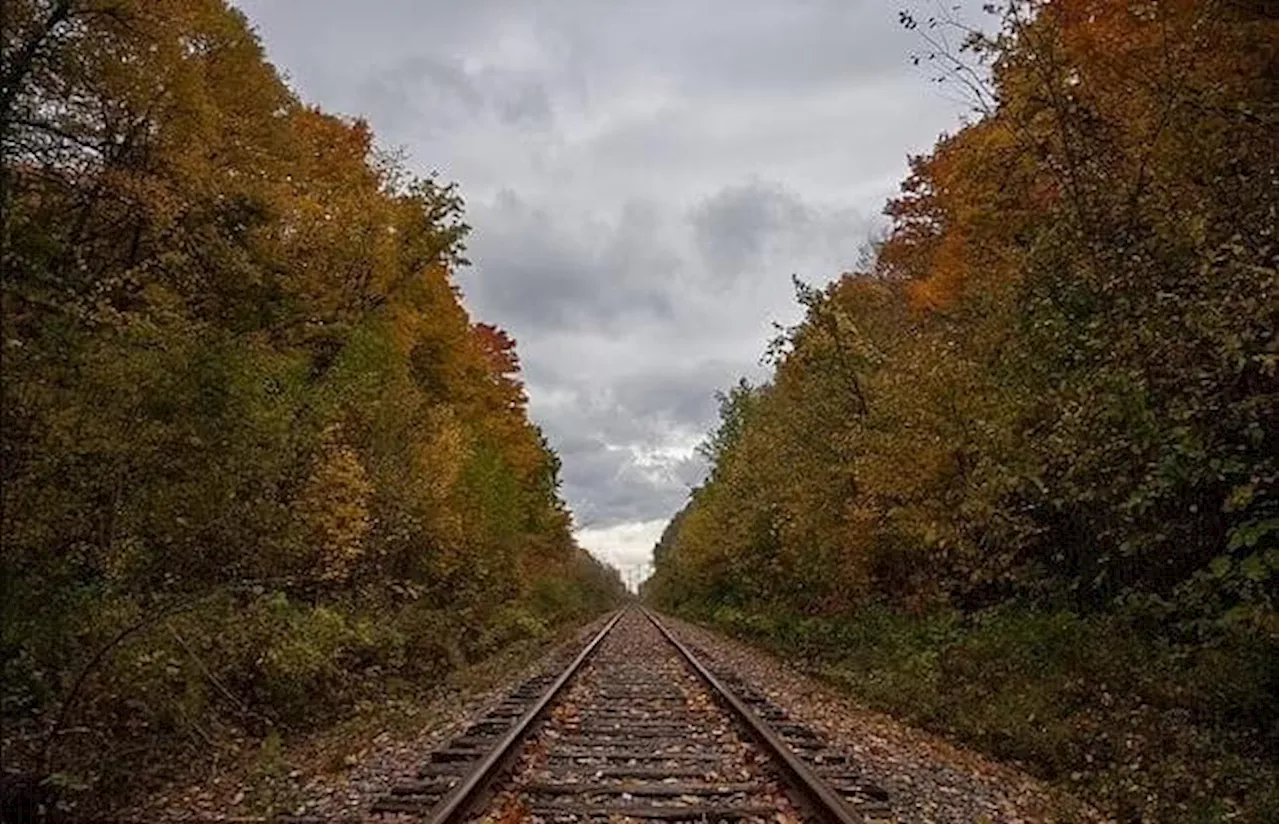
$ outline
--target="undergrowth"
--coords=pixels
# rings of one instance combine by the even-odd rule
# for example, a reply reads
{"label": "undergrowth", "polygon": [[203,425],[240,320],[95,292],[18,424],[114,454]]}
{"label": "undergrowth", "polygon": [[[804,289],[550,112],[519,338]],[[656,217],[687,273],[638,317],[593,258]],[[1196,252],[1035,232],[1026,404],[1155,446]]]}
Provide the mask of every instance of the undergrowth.
{"label": "undergrowth", "polygon": [[778,610],[744,611],[729,606],[688,616],[789,657],[873,707],[907,722],[945,734],[1085,797],[1122,821],[1275,821],[1276,812],[1276,647],[1253,638],[1222,638],[1208,646],[1151,641],[1119,615],[1081,617],[1070,612],[1004,608],[963,616],[948,612],[916,617],[872,605],[854,614],[835,617],[805,617]]}
{"label": "undergrowth", "polygon": [[[222,593],[210,594],[187,609],[151,622],[109,647],[110,641],[155,610],[125,597],[99,602],[74,640],[76,649],[106,651],[99,660],[67,648],[62,628],[7,619],[4,670],[6,784],[18,798],[78,816],[111,809],[193,770],[210,770],[259,750],[265,771],[274,771],[282,739],[344,723],[379,705],[400,702],[439,685],[459,669],[524,645],[543,645],[566,627],[584,622],[603,607],[587,601],[531,597],[465,613],[419,601],[397,602],[375,597],[317,600],[292,597],[282,592]],[[82,661],[83,680],[77,691],[52,701],[53,689],[67,679],[31,654],[36,648],[54,660],[75,657]]]}

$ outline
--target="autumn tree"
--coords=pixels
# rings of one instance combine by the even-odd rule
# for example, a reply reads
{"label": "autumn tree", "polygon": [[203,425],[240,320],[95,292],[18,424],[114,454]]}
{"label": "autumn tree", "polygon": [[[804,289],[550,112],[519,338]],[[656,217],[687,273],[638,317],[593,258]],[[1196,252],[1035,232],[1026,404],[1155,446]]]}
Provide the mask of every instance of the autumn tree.
{"label": "autumn tree", "polygon": [[4,7],[0,142],[3,149],[2,412],[5,715],[23,734],[5,737],[5,763],[28,771],[36,784],[85,788],[82,805],[119,789],[120,769],[171,770],[176,749],[214,758],[241,733],[309,724],[350,707],[392,676],[428,681],[501,642],[603,609],[622,589],[614,573],[590,560],[572,541],[552,450],[528,419],[513,340],[497,327],[473,321],[461,303],[452,275],[465,262],[462,200],[453,186],[414,177],[377,145],[367,124],[304,106],[279,78],[242,15],[220,0],[19,0]]}
{"label": "autumn tree", "polygon": [[[1254,741],[1274,736],[1274,682],[1277,500],[1276,27],[1274,7],[1207,0],[1138,4],[1090,0],[1036,0],[999,8],[993,33],[965,30],[965,48],[990,70],[983,115],[914,160],[900,195],[888,204],[889,231],[867,263],[821,289],[800,288],[806,318],[770,349],[777,357],[772,381],[723,406],[720,429],[710,440],[711,473],[664,537],[649,596],[666,606],[756,629],[776,616],[865,616],[880,608],[949,626],[999,615],[1067,615],[1125,629],[1143,649],[1176,649],[1181,659],[1211,661],[1242,683],[1223,724],[1245,723]],[[1134,816],[1185,806],[1192,790],[1171,780],[1157,789],[1112,793]],[[918,24],[931,30],[955,21],[936,18]]]}

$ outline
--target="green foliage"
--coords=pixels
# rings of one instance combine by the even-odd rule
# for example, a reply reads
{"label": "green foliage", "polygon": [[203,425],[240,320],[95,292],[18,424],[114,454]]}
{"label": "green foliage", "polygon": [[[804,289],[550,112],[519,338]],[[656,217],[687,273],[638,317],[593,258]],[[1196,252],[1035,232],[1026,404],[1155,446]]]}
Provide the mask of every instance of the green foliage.
{"label": "green foliage", "polygon": [[413,178],[375,148],[366,124],[334,117],[301,104],[266,61],[243,16],[220,0],[19,1],[5,16],[5,93],[0,98],[2,261],[0,462],[3,466],[3,615],[5,764],[86,797],[139,785],[118,774],[210,755],[242,735],[263,736],[267,763],[273,733],[340,716],[393,680],[436,682],[448,668],[519,638],[539,638],[620,598],[621,581],[574,546],[558,486],[556,459],[526,414],[513,343],[500,329],[473,322],[460,303],[451,275],[464,262],[462,200],[452,186]]}

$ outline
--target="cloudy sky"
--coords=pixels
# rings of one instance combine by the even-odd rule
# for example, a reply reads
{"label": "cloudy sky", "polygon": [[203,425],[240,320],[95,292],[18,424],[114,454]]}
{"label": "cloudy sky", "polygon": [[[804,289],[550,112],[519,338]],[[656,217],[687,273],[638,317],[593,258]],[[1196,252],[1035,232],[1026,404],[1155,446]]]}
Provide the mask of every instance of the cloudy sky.
{"label": "cloudy sky", "polygon": [[474,316],[501,325],[517,338],[534,416],[562,457],[564,488],[584,546],[623,569],[646,561],[660,531],[705,471],[693,449],[715,422],[715,391],[764,374],[759,360],[775,324],[797,320],[790,278],[823,282],[855,262],[860,248],[883,223],[879,212],[905,173],[907,155],[926,151],[941,132],[954,129],[966,108],[910,63],[923,44],[897,24],[897,5],[877,0],[457,0],[239,0],[275,63],[305,100],[332,112],[367,118],[384,146],[402,148],[412,169],[459,183],[468,205],[471,268],[458,277]]}

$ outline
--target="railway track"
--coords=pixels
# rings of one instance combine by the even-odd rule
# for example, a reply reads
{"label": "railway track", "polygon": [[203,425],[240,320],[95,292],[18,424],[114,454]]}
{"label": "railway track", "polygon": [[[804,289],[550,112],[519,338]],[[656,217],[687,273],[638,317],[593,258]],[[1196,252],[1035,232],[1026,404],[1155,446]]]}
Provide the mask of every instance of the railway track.
{"label": "railway track", "polygon": [[446,746],[428,755],[415,780],[395,787],[374,805],[373,813],[439,824],[467,821],[512,822],[646,821],[861,822],[891,819],[887,792],[862,780],[852,760],[731,673],[714,670],[699,651],[683,645],[651,612],[633,607],[617,613],[562,671],[530,679]]}

